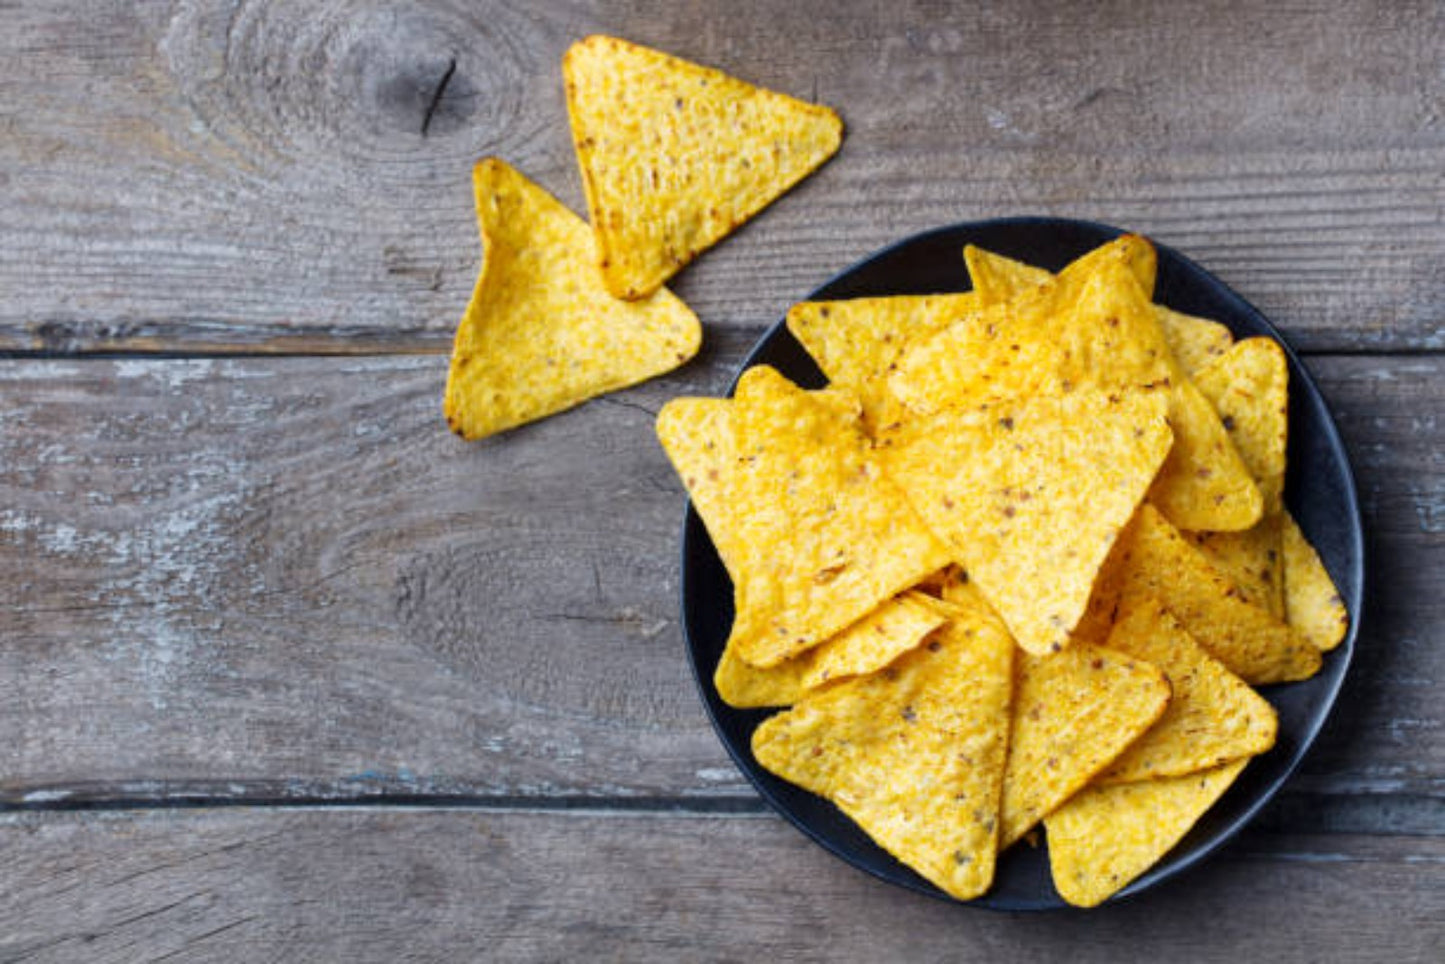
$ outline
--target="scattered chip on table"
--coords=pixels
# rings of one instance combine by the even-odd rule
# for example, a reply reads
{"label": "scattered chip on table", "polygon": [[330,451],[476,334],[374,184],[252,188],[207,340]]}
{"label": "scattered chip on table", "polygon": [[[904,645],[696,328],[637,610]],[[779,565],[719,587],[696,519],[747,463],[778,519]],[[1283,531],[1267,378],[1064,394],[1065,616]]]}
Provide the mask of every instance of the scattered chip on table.
{"label": "scattered chip on table", "polygon": [[883,439],[878,450],[886,470],[929,525],[945,542],[1024,649],[1039,654],[1062,648],[1085,609],[1096,576],[1115,538],[1134,512],[1169,449],[1171,435],[1164,418],[1166,399],[1159,393],[1080,390],[1062,396],[1029,398],[980,410],[954,409],[914,420]]}
{"label": "scattered chip on table", "polygon": [[1233,783],[1248,762],[1246,758],[1209,770],[1180,777],[1087,788],[1044,819],[1054,886],[1066,902],[1079,907],[1095,907],[1133,881],[1169,852]]}
{"label": "scattered chip on table", "polygon": [[473,185],[484,252],[477,285],[457,331],[444,399],[446,423],[463,438],[478,439],[560,411],[597,395],[634,384],[676,368],[695,354],[702,338],[698,319],[681,301],[665,290],[632,304],[618,301],[604,289],[594,267],[592,235],[584,222],[540,188],[499,159],[485,159],[474,167]]}
{"label": "scattered chip on table", "polygon": [[1278,718],[1271,704],[1205,652],[1154,598],[1139,596],[1126,600],[1107,642],[1107,647],[1155,665],[1168,677],[1172,690],[1171,701],[1160,719],[1094,780],[1096,784],[1120,783],[1188,774],[1264,752],[1274,745]]}
{"label": "scattered chip on table", "polygon": [[766,365],[744,374],[728,410],[730,438],[718,444],[733,447],[733,456],[720,465],[704,454],[709,435],[689,417],[698,410],[697,400],[673,400],[658,417],[658,436],[685,484],[734,582],[736,613],[729,642],[740,659],[766,669],[823,642],[948,563],[948,549],[930,533],[902,495],[873,462],[859,423],[856,402],[840,391],[806,392]]}
{"label": "scattered chip on table", "polygon": [[1000,796],[1008,740],[1014,646],[1004,626],[983,606],[957,598],[951,620],[926,645],[904,654],[886,669],[807,696],[795,706],[764,721],[753,734],[752,750],[759,763],[770,771],[834,802],[882,847],[952,896],[966,900],[983,894],[992,883],[996,858]]}
{"label": "scattered chip on table", "polygon": [[613,37],[591,36],[572,45],[563,60],[567,105],[591,222],[598,238],[598,262],[608,290],[624,299],[644,298],[702,252],[722,239],[829,159],[841,146],[842,122],[833,110],[751,85],[727,74]]}

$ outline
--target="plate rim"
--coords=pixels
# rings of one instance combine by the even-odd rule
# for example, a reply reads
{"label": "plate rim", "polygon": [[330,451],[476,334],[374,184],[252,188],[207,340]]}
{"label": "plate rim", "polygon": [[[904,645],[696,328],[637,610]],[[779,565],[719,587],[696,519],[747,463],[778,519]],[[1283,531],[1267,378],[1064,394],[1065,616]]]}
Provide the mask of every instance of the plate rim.
{"label": "plate rim", "polygon": [[[1285,350],[1291,377],[1291,405],[1300,387],[1320,413],[1326,447],[1338,456],[1347,513],[1345,527],[1350,542],[1359,549],[1346,561],[1354,591],[1347,602],[1350,622],[1343,640],[1324,656],[1341,665],[1320,699],[1322,709],[1312,714],[1292,757],[1240,812],[1199,847],[1169,863],[1162,859],[1099,906],[1110,906],[1129,901],[1167,881],[1188,873],[1225,847],[1269,805],[1307,757],[1334,713],[1340,693],[1351,671],[1367,597],[1368,552],[1354,466],[1333,414],[1307,366],[1277,326],[1260,310],[1213,273],[1177,249],[1145,235],[1156,249],[1195,271]],[[683,508],[679,544],[679,615],[689,666],[714,733],[744,778],[775,813],[842,862],[888,884],[963,907],[1004,912],[1084,912],[1060,899],[1031,901],[990,899],[988,892],[967,901],[951,896],[897,860],[915,879],[897,879],[855,858],[778,800],[770,788],[758,782],[750,771],[757,763],[729,740],[710,697],[712,681],[701,668],[688,614],[688,574],[693,524],[707,534],[689,496]],[[906,249],[948,235],[1011,227],[1041,228],[1071,226],[1112,238],[1131,232],[1097,220],[1041,215],[1018,215],[954,222],[910,234],[857,259],[791,304],[826,297],[826,291],[875,263]],[[787,311],[758,336],[736,367],[723,397],[732,397],[743,374],[755,365],[786,326]],[[968,281],[966,268],[960,280]],[[777,707],[758,710],[778,712]]]}

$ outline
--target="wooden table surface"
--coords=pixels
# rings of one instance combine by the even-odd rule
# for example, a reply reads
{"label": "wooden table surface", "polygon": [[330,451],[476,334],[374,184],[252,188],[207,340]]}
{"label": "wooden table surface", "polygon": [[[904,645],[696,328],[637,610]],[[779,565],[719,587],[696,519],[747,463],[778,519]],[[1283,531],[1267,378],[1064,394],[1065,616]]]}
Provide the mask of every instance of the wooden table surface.
{"label": "wooden table surface", "polygon": [[[1445,930],[1445,136],[1445,7],[1431,2],[952,4],[932,2],[594,3],[15,0],[0,3],[0,922],[0,961],[301,960],[1438,960]],[[732,766],[703,713],[677,625],[677,539],[684,494],[652,435],[653,414],[670,396],[720,393],[751,342],[801,294],[888,241],[953,221],[1022,213],[1089,217],[1140,230],[1191,255],[1263,309],[1304,353],[1339,421],[1356,466],[1372,554],[1368,622],[1337,714],[1305,765],[1263,817],[1208,865],[1142,898],[1087,914],[1009,915],[965,909],[882,885],[829,856],[769,811]],[[706,327],[702,356],[676,373],[479,445],[447,433],[439,409],[451,335],[480,258],[468,180],[474,160],[496,153],[582,210],[558,67],[565,46],[590,32],[616,33],[839,108],[849,133],[833,162],[675,280]]]}

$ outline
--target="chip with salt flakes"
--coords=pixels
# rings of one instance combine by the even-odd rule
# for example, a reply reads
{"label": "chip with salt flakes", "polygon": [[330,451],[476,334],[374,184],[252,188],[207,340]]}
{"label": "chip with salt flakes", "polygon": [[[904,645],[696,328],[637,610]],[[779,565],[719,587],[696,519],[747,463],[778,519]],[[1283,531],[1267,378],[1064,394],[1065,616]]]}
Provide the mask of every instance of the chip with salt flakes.
{"label": "chip with salt flakes", "polygon": [[714,684],[723,701],[740,708],[793,705],[808,692],[837,681],[881,669],[907,650],[917,647],[947,620],[936,599],[919,592],[907,592],[881,605],[878,609],[820,645],[764,670],[742,660],[731,647],[724,651],[714,676]]}
{"label": "chip with salt flakes", "polygon": [[1162,717],[1093,782],[1097,784],[1120,783],[1187,774],[1267,751],[1274,744],[1278,718],[1270,703],[1206,653],[1155,599],[1140,596],[1127,602],[1108,638],[1107,647],[1153,664],[1167,676],[1172,688],[1172,698]]}
{"label": "chip with salt flakes", "polygon": [[1145,504],[1130,529],[1122,575],[1123,597],[1143,593],[1157,598],[1203,648],[1251,686],[1307,679],[1319,670],[1321,663],[1320,654],[1303,636],[1262,608],[1245,602],[1238,590],[1151,505]]}
{"label": "chip with salt flakes", "polygon": [[875,466],[858,422],[856,401],[841,391],[805,392],[770,367],[761,366],[747,371],[728,407],[725,453],[716,461],[706,446],[709,439],[691,417],[715,407],[697,400],[673,400],[658,415],[658,435],[689,491],[733,581],[736,613],[728,644],[739,658],[761,668],[771,667],[829,639],[950,561],[947,550],[925,527],[901,494]]}
{"label": "chip with salt flakes", "polygon": [[874,433],[902,418],[901,406],[889,390],[886,379],[903,350],[959,319],[979,311],[980,298],[972,292],[960,294],[897,296],[818,302],[802,302],[792,307],[787,314],[788,328],[814,359],[833,385],[844,386],[856,392],[862,404],[865,426]]}
{"label": "chip with salt flakes", "polygon": [[646,297],[684,266],[779,197],[831,157],[841,145],[843,124],[833,110],[754,86],[719,71],[613,37],[592,36],[573,44],[562,63],[572,134],[597,245],[601,272],[608,290],[625,300]]}
{"label": "chip with salt flakes", "polygon": [[1116,396],[1084,389],[1061,396],[1043,396],[981,410],[951,410],[909,422],[898,431],[884,437],[878,450],[887,474],[903,490],[924,520],[946,543],[1025,650],[1040,654],[1063,647],[1087,605],[1096,575],[1120,529],[1128,522],[1167,452],[1171,436],[1164,419],[1166,400],[1160,393],[1124,392]]}
{"label": "chip with salt flakes", "polygon": [[1019,653],[1009,755],[1004,777],[1000,847],[1007,847],[1082,788],[1158,720],[1170,703],[1171,687],[1165,675],[1154,665],[1103,647],[1079,643],[1061,652],[1043,656]]}
{"label": "chip with salt flakes", "polygon": [[1170,851],[1237,778],[1249,760],[1245,758],[1207,771],[1177,777],[1085,789],[1045,818],[1051,870],[1056,889],[1069,904],[1093,908],[1128,885]]}
{"label": "chip with salt flakes", "polygon": [[1349,616],[1342,598],[1317,552],[1304,535],[1294,518],[1286,512],[1282,518],[1285,601],[1288,622],[1320,651],[1331,651],[1342,641],[1349,625]]}
{"label": "chip with salt flakes", "polygon": [[997,853],[999,807],[1009,728],[1014,646],[1006,630],[985,606],[958,598],[949,621],[926,645],[906,653],[882,672],[853,679],[808,696],[792,708],[768,719],[753,733],[752,748],[757,761],[773,773],[831,800],[884,848],[947,893],[962,900],[979,896],[991,886]]}
{"label": "chip with salt flakes", "polygon": [[476,287],[458,328],[444,398],[445,417],[452,430],[466,439],[478,439],[569,408],[597,395],[634,384],[673,369],[695,355],[702,332],[697,318],[681,301],[665,290],[632,304],[611,298],[598,279],[592,257],[593,241],[587,225],[539,187],[499,159],[485,159],[473,171],[473,186],[484,251]]}

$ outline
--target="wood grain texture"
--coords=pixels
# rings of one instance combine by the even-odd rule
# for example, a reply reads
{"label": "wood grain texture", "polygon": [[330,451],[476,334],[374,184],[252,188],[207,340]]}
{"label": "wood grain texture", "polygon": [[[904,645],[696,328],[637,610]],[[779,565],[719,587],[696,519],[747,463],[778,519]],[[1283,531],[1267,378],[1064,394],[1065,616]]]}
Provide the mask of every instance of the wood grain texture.
{"label": "wood grain texture", "polygon": [[676,288],[712,327],[756,327],[851,261],[906,234],[958,220],[1023,213],[1093,217],[1147,232],[1212,268],[1312,350],[1445,348],[1445,77],[1439,69],[1445,10],[1430,2],[1207,3],[1183,16],[1168,4],[970,4],[797,1],[785,4],[354,2],[60,0],[7,5],[0,63],[0,351],[445,352],[479,260],[467,175],[479,156],[499,154],[581,210],[558,73],[561,51],[589,31],[617,33],[840,108],[850,129],[842,153],[820,173],[680,277]]}
{"label": "wood grain texture", "polygon": [[[684,495],[652,434],[653,413],[670,396],[720,393],[751,336],[734,330],[679,373],[477,445],[447,435],[438,412],[444,359],[0,360],[0,723],[0,802],[37,805],[69,800],[456,795],[507,798],[591,797],[687,799],[748,796],[703,716],[677,625],[677,540]],[[1372,547],[1372,611],[1337,718],[1291,788],[1317,796],[1397,795],[1414,810],[1407,827],[1439,819],[1445,788],[1440,681],[1445,678],[1445,652],[1434,643],[1445,615],[1445,358],[1320,356],[1309,358],[1355,457]]]}
{"label": "wood grain texture", "polygon": [[987,960],[1005,964],[1050,959],[1063,948],[1079,964],[1172,960],[1233,963],[1240,960],[1431,961],[1445,937],[1444,841],[1439,838],[1249,835],[1191,874],[1127,904],[1093,911],[1032,916],[971,910],[886,886],[841,863],[775,818],[712,818],[660,814],[548,816],[486,812],[259,811],[229,809],[175,813],[8,816],[0,824],[8,861],[0,908],[0,958],[16,962],[183,960],[193,961],[398,960],[794,961]]}

